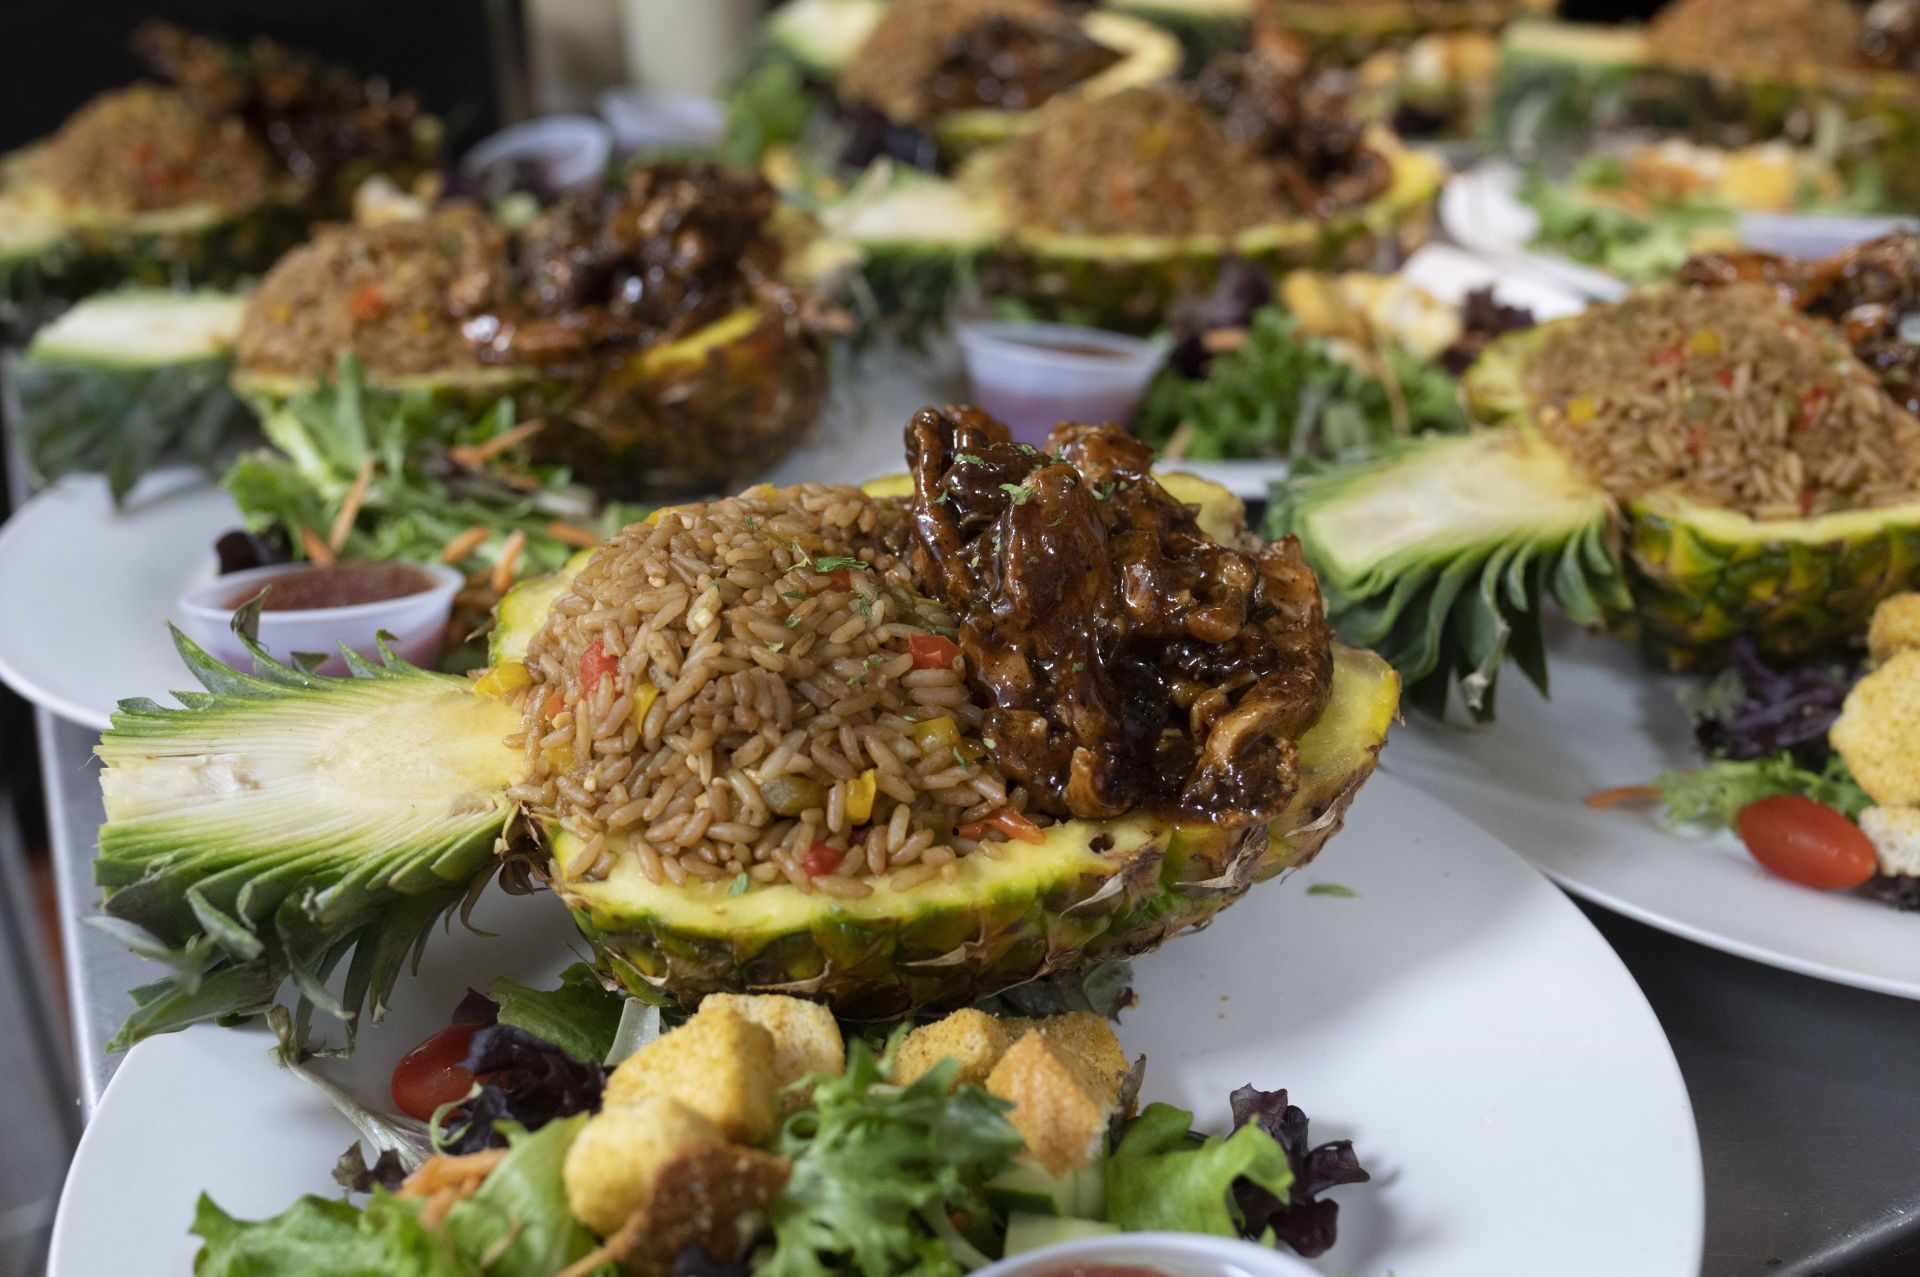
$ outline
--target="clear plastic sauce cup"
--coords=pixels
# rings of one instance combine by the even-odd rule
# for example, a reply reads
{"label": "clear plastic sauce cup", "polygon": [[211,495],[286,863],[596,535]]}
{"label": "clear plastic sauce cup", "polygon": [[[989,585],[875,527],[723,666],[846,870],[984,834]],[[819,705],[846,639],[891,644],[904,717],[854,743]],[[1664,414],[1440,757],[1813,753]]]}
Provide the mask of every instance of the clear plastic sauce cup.
{"label": "clear plastic sauce cup", "polygon": [[1015,322],[961,324],[957,333],[972,390],[973,402],[1008,424],[1014,440],[1040,446],[1053,426],[1064,421],[1125,424],[1167,355],[1166,342],[1071,325]]}

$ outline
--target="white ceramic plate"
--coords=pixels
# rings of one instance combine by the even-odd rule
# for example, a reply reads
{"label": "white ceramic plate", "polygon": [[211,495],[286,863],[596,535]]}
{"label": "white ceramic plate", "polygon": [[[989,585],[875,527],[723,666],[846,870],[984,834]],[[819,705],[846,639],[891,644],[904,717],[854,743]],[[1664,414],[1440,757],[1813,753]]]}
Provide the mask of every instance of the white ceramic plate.
{"label": "white ceramic plate", "polygon": [[[1613,952],[1561,894],[1476,826],[1390,776],[1376,776],[1324,858],[1286,883],[1264,885],[1206,929],[1136,963],[1139,1006],[1124,1017],[1122,1042],[1149,1057],[1145,1095],[1191,1108],[1210,1129],[1225,1127],[1229,1091],[1245,1083],[1284,1088],[1311,1115],[1316,1140],[1350,1137],[1375,1180],[1341,1190],[1340,1244],[1317,1266],[1330,1275],[1458,1277],[1551,1272],[1557,1277],[1689,1277],[1699,1270],[1704,1216],[1700,1159],[1687,1095],[1658,1023]],[[196,1242],[184,1232],[201,1190],[241,1217],[275,1214],[302,1192],[333,1193],[328,1171],[353,1134],[317,1094],[270,1064],[265,1032],[201,1028],[139,1045],[112,1082],[78,1149],[55,1224],[51,1277],[188,1270]],[[367,1101],[377,1101],[396,1058],[444,1021],[463,989],[501,974],[548,983],[581,946],[554,900],[490,896],[476,919],[497,937],[435,937],[419,977],[402,984],[387,1024],[363,1033],[357,1055],[329,1072]],[[1307,895],[1307,883],[1350,886],[1355,898]]]}
{"label": "white ceramic plate", "polygon": [[1698,765],[1689,718],[1675,697],[1685,680],[1651,674],[1627,644],[1566,625],[1556,631],[1550,648],[1551,700],[1544,700],[1510,664],[1502,673],[1497,723],[1473,730],[1416,720],[1400,732],[1386,758],[1386,768],[1467,813],[1575,894],[1661,929],[1735,954],[1815,977],[1909,998],[1920,998],[1920,917],[1846,893],[1821,892],[1793,884],[1763,871],[1730,833],[1710,836],[1666,830],[1645,808],[1589,809],[1583,799],[1600,789],[1648,782],[1666,768]]}
{"label": "white ceramic plate", "polygon": [[104,481],[95,475],[64,478],[30,500],[0,526],[0,599],[8,599],[9,623],[0,626],[0,679],[33,703],[95,730],[104,730],[119,699],[140,696],[163,698],[174,689],[194,686],[173,647],[166,628],[182,590],[215,574],[214,540],[241,522],[232,500],[197,469],[158,470],[141,481],[120,511],[114,509]]}
{"label": "white ceramic plate", "polygon": [[[1609,273],[1576,263],[1552,252],[1534,251],[1530,246],[1539,228],[1538,215],[1518,198],[1519,170],[1509,163],[1493,161],[1452,178],[1444,189],[1439,202],[1440,225],[1455,242],[1502,265],[1508,273],[1528,276],[1596,300],[1614,300],[1626,294],[1630,287]],[[1825,256],[1915,222],[1913,218],[1835,214],[1749,212],[1738,215],[1739,242],[1753,249],[1811,257]]]}

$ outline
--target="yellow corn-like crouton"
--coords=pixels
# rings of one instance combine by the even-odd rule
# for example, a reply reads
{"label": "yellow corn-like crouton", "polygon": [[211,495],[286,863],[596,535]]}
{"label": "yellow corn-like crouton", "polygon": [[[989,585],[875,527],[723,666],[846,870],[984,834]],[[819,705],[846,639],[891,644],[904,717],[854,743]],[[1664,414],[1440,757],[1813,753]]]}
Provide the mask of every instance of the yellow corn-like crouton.
{"label": "yellow corn-like crouton", "polygon": [[1920,592],[1906,592],[1891,596],[1880,603],[1872,616],[1868,636],[1868,648],[1871,661],[1876,665],[1885,664],[1899,651],[1920,650]]}
{"label": "yellow corn-like crouton", "polygon": [[701,1009],[720,1008],[732,1011],[765,1029],[772,1036],[775,1053],[776,1084],[783,1088],[814,1072],[839,1076],[845,1069],[845,1044],[837,1022],[827,1006],[804,999],[780,995],[712,994],[701,1003]]}
{"label": "yellow corn-like crouton", "polygon": [[1029,1032],[1037,1032],[1076,1054],[1091,1067],[1104,1086],[1103,1093],[1111,1103],[1117,1100],[1120,1088],[1130,1068],[1130,1063],[1107,1019],[1095,1013],[1083,1011],[1039,1019],[1008,1019],[1001,1022],[1015,1041]]}
{"label": "yellow corn-like crouton", "polygon": [[1006,1051],[987,1079],[987,1091],[1016,1105],[1006,1116],[1022,1137],[1030,1153],[1054,1175],[1089,1165],[1098,1152],[1115,1104],[1099,1071],[1079,1055],[1040,1032],[1029,1032]]}
{"label": "yellow corn-like crouton", "polygon": [[896,1049],[893,1062],[893,1081],[906,1087],[944,1060],[953,1059],[960,1063],[954,1084],[983,1084],[1012,1041],[1001,1020],[975,1009],[964,1009],[909,1033]]}
{"label": "yellow corn-like crouton", "polygon": [[1920,876],[1920,807],[1872,807],[1861,813],[1857,824],[1874,845],[1880,873],[1897,876]]}
{"label": "yellow corn-like crouton", "polygon": [[1920,806],[1920,649],[1894,652],[1886,662],[1857,682],[1846,697],[1840,716],[1829,731],[1830,742],[1860,785],[1881,807]]}
{"label": "yellow corn-like crouton", "polygon": [[628,1257],[628,1271],[667,1272],[687,1246],[694,1246],[722,1260],[735,1258],[763,1221],[765,1212],[779,1194],[791,1171],[791,1162],[760,1150],[732,1145],[704,1145],[687,1148],[662,1167],[636,1230],[642,1241],[639,1253]]}
{"label": "yellow corn-like crouton", "polygon": [[714,1124],[680,1102],[660,1096],[636,1096],[627,1105],[605,1107],[586,1122],[568,1150],[563,1167],[563,1179],[572,1213],[597,1234],[608,1234],[650,1203],[663,1168],[690,1149],[727,1147],[723,1134]]}
{"label": "yellow corn-like crouton", "polygon": [[674,1098],[708,1119],[729,1139],[744,1144],[762,1144],[772,1136],[776,1124],[778,1087],[775,1045],[771,1033],[734,1010],[718,1007],[703,1009],[681,1026],[643,1046],[615,1069],[608,1080],[603,1103],[608,1108],[624,1106],[645,1095]]}

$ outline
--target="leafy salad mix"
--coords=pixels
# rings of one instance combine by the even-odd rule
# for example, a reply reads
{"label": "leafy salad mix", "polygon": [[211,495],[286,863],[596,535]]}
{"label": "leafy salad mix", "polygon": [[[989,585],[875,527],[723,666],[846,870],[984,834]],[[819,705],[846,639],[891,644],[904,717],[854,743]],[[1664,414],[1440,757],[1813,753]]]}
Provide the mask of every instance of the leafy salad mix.
{"label": "leafy salad mix", "polygon": [[[1281,1092],[1244,1087],[1231,1095],[1229,1134],[1197,1134],[1194,1114],[1159,1102],[1134,1111],[1144,1060],[1132,1064],[1082,1166],[1050,1169],[1035,1150],[1040,1094],[1010,1100],[999,1069],[983,1080],[969,1046],[938,1023],[844,1038],[844,1052],[783,1086],[770,1135],[739,1135],[732,1078],[742,1062],[704,1055],[701,1079],[669,1077],[668,1056],[731,1011],[705,1008],[679,1025],[662,1024],[660,1010],[606,991],[583,964],[546,991],[497,980],[486,995],[469,992],[448,1028],[400,1063],[394,1098],[419,1113],[436,1085],[447,1094],[422,1120],[357,1112],[357,1125],[381,1151],[369,1166],[356,1143],[335,1173],[349,1198],[305,1197],[271,1219],[239,1221],[203,1195],[193,1221],[201,1277],[266,1277],[270,1274],[571,1277],[636,1270],[711,1277],[960,1274],[1019,1250],[1087,1232],[1169,1229],[1247,1238],[1314,1256],[1334,1245],[1338,1207],[1324,1191],[1368,1179],[1348,1141],[1312,1145],[1306,1115]],[[624,1187],[649,1164],[653,1133],[603,1151],[623,1107],[708,1131],[661,1165],[630,1219],[609,1231],[603,1211],[608,1181]],[[1113,1041],[1104,1019],[1085,1010],[1044,1017],[994,1016],[988,1028],[1031,1037],[1029,1056],[1087,1062]],[[776,997],[730,1001],[772,1029],[781,1055],[841,1047],[838,1026],[822,1030],[820,1008]],[[1023,992],[1027,1010],[1086,1006],[1088,992],[1125,995],[1124,967],[1118,979],[1049,981]],[[778,1183],[757,1199],[730,1192],[727,1167],[748,1165]],[[451,1034],[467,1045],[456,1066],[422,1074],[418,1057]],[[621,1081],[622,1068],[652,1088],[680,1088],[671,1113]],[[915,1035],[955,1052],[917,1071]],[[1061,1044],[1092,1032],[1086,1056],[1062,1052]],[[740,1162],[714,1161],[723,1138]],[[700,1183],[698,1209],[686,1209],[690,1181]]]}

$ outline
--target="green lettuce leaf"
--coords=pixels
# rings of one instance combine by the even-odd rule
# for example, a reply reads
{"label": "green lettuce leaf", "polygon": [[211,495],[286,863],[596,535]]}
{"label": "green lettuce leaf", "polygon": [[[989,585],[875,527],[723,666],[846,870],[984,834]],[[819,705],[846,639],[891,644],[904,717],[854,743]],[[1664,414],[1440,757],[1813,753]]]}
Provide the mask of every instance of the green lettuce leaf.
{"label": "green lettuce leaf", "polygon": [[473,1196],[454,1205],[440,1228],[428,1228],[419,1218],[422,1203],[376,1188],[365,1205],[307,1195],[279,1215],[256,1221],[236,1220],[203,1194],[191,1231],[205,1241],[195,1261],[195,1277],[549,1277],[592,1249],[595,1240],[570,1214],[561,1173],[566,1152],[587,1117],[580,1115],[552,1122],[531,1135],[518,1127],[506,1128],[510,1151]]}
{"label": "green lettuce leaf", "polygon": [[1152,1103],[1127,1127],[1105,1170],[1105,1198],[1108,1221],[1127,1231],[1169,1230],[1240,1237],[1242,1220],[1231,1189],[1243,1177],[1285,1202],[1294,1180],[1283,1146],[1257,1124],[1246,1124],[1229,1136],[1196,1137],[1191,1131],[1192,1114],[1171,1105]]}
{"label": "green lettuce leaf", "polygon": [[[1328,457],[1345,460],[1368,457],[1383,443],[1400,436],[1395,399],[1382,379],[1336,358],[1325,341],[1298,336],[1295,318],[1275,305],[1255,311],[1244,346],[1211,360],[1205,377],[1195,380],[1168,369],[1156,377],[1132,423],[1134,431],[1158,449],[1181,431],[1185,457],[1195,459]],[[1437,365],[1393,344],[1382,346],[1387,370],[1396,385],[1406,433],[1459,432],[1467,425],[1456,379]]]}
{"label": "green lettuce leaf", "polygon": [[606,990],[589,965],[577,963],[563,971],[558,989],[535,990],[502,977],[493,981],[488,993],[499,1009],[499,1022],[521,1028],[584,1062],[603,1063],[613,1046],[626,1000],[621,994]]}
{"label": "green lettuce leaf", "polygon": [[904,1089],[886,1086],[879,1062],[865,1041],[851,1042],[844,1075],[809,1079],[814,1107],[790,1116],[776,1140],[774,1151],[793,1160],[792,1175],[771,1213],[775,1244],[755,1270],[757,1277],[817,1277],[849,1273],[878,1277],[910,1272],[928,1277],[958,1277],[962,1262],[986,1259],[952,1225],[954,1215],[982,1221],[989,1217],[982,1192],[984,1182],[1011,1164],[1023,1141],[1003,1115],[1010,1106],[975,1085],[949,1089],[955,1064],[946,1061]]}
{"label": "green lettuce leaf", "polygon": [[1821,772],[1812,771],[1800,766],[1786,750],[1753,761],[1717,760],[1702,768],[1668,771],[1654,781],[1672,823],[1697,823],[1712,827],[1732,827],[1740,811],[1752,803],[1781,794],[1803,796],[1824,804],[1853,819],[1873,804],[1836,755]]}

